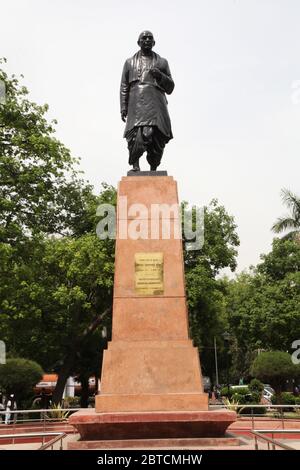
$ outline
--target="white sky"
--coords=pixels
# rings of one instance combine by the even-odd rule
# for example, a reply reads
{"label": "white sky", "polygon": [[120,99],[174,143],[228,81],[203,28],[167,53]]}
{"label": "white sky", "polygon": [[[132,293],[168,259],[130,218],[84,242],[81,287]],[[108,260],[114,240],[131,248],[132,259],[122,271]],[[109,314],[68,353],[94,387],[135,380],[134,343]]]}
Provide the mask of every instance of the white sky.
{"label": "white sky", "polygon": [[[178,182],[180,198],[201,206],[216,197],[236,219],[241,243],[239,254],[239,271],[258,262],[260,253],[269,251],[273,235],[269,229],[276,218],[286,212],[280,198],[280,188],[287,187],[299,194],[300,154],[300,27],[300,2],[296,0],[171,0],[164,1],[106,0],[0,0],[0,55],[8,59],[6,71],[25,75],[24,84],[30,89],[30,98],[40,104],[47,102],[50,106],[49,117],[58,119],[57,135],[74,154],[81,157],[81,168],[97,191],[102,181],[115,185],[128,170],[126,141],[122,137],[124,125],[119,115],[119,85],[124,60],[139,49],[136,43],[139,32],[149,28],[154,34],[156,41],[155,51],[168,59],[176,88],[168,100],[174,138],[167,146],[160,169],[166,169]],[[149,169],[144,156],[141,162],[142,169]]]}

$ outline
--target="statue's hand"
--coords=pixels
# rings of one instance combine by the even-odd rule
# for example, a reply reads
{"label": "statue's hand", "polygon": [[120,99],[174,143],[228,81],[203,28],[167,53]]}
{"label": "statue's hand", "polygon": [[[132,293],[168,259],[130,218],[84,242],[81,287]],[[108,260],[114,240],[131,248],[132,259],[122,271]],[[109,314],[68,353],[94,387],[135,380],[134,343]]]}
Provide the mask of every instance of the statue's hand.
{"label": "statue's hand", "polygon": [[123,122],[126,122],[127,112],[127,110],[126,112],[125,110],[121,112],[121,118]]}
{"label": "statue's hand", "polygon": [[162,76],[162,72],[156,67],[155,67],[151,69],[150,68],[150,72],[154,78],[159,80]]}

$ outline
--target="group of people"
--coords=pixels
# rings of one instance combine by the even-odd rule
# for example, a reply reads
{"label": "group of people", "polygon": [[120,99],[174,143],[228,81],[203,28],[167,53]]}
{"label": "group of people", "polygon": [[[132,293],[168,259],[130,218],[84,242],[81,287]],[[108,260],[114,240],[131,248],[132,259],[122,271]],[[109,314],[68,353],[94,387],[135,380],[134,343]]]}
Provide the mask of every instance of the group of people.
{"label": "group of people", "polygon": [[2,394],[0,394],[0,403],[1,419],[0,421],[5,423],[6,425],[10,424],[15,421],[16,415],[12,412],[17,409],[17,405],[16,401],[15,396],[14,394],[10,394],[7,398]]}

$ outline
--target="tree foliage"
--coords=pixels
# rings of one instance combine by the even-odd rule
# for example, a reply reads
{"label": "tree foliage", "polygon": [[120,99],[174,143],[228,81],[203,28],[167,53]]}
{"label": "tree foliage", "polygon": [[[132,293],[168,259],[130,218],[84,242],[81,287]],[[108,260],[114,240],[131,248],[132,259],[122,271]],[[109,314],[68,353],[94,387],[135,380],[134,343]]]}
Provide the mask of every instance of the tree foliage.
{"label": "tree foliage", "polygon": [[[184,250],[187,294],[191,334],[201,353],[201,360],[203,373],[210,376],[214,375],[214,337],[217,337],[218,347],[223,349],[224,345],[221,334],[226,330],[224,287],[223,283],[217,276],[224,267],[235,271],[236,265],[237,248],[239,244],[234,218],[228,214],[223,206],[219,205],[217,200],[213,200],[204,210],[204,246],[199,250],[190,251]],[[220,365],[225,367],[227,360],[220,356]]]}
{"label": "tree foliage", "polygon": [[88,234],[76,239],[69,238],[44,240],[32,240],[31,247],[27,246],[27,260],[14,266],[14,270],[12,274],[7,273],[6,293],[2,291],[2,295],[5,299],[2,303],[1,325],[0,329],[9,349],[23,355],[40,361],[45,369],[50,368],[63,356],[69,351],[70,347],[98,317],[102,313],[111,306],[113,266],[113,259],[112,248],[109,243],[105,244],[92,234]]}
{"label": "tree foliage", "polygon": [[299,376],[300,371],[300,367],[293,364],[290,354],[282,351],[270,351],[266,352],[263,352],[257,356],[251,367],[251,375],[271,384],[277,393],[280,393],[283,386],[286,380]]}
{"label": "tree foliage", "polygon": [[33,395],[33,388],[42,378],[43,371],[40,365],[34,361],[21,358],[12,358],[7,360],[6,364],[0,365],[0,386],[5,392],[7,396],[13,393],[19,403]]}
{"label": "tree foliage", "polygon": [[46,116],[48,105],[38,105],[28,100],[28,91],[15,76],[9,77],[4,70],[0,68],[0,80],[5,84],[6,92],[6,100],[0,106],[0,242],[16,245],[29,236],[42,233],[69,233],[78,230],[78,226],[85,217],[86,209],[93,198],[91,187],[83,182],[76,167],[77,160],[72,157],[69,150],[55,137],[55,127],[56,121],[48,122]]}
{"label": "tree foliage", "polygon": [[272,227],[272,230],[276,233],[281,233],[289,229],[289,232],[283,237],[284,239],[297,240],[299,241],[300,229],[300,199],[297,195],[293,193],[288,189],[283,189],[281,193],[282,197],[283,203],[287,206],[291,213],[287,215],[278,218]]}
{"label": "tree foliage", "polygon": [[83,181],[77,168],[77,160],[72,157],[69,151],[55,136],[55,120],[50,123],[46,120],[47,105],[40,106],[28,100],[28,92],[15,76],[9,77],[4,70],[0,69],[0,78],[6,85],[6,101],[0,104],[0,254],[1,258],[0,275],[0,337],[5,340],[9,354],[22,356],[37,360],[48,370],[56,370],[59,374],[56,401],[60,401],[67,375],[73,372],[88,341],[95,345],[95,337],[99,339],[98,344],[101,348],[101,331],[110,321],[114,251],[114,241],[97,239],[95,232],[97,222],[96,207],[102,202],[115,204],[116,194],[114,189],[105,183],[99,196],[95,195],[91,186]]}
{"label": "tree foliage", "polygon": [[226,307],[228,320],[231,330],[234,334],[237,341],[239,350],[243,353],[257,351],[261,349],[290,350],[293,341],[300,337],[300,314],[299,310],[300,298],[300,245],[294,241],[274,239],[272,252],[262,256],[262,262],[248,274],[244,273],[238,276],[236,280],[230,281],[227,286]]}

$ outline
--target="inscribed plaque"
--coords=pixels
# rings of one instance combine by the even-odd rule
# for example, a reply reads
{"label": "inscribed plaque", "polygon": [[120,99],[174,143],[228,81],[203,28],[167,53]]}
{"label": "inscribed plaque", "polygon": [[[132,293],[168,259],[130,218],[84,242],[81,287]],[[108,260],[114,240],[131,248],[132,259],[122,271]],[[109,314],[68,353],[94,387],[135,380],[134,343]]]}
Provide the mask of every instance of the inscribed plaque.
{"label": "inscribed plaque", "polygon": [[148,252],[144,253],[135,253],[135,291],[140,294],[149,295],[162,295],[164,291],[163,278],[163,253],[157,252]]}

